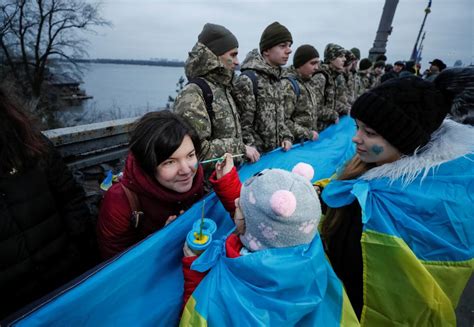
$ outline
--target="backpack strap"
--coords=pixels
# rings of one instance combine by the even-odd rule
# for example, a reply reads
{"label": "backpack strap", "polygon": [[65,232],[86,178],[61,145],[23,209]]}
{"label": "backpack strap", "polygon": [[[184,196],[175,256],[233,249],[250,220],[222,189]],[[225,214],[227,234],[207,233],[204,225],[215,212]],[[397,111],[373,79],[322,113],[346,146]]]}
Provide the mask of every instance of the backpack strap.
{"label": "backpack strap", "polygon": [[255,99],[257,99],[258,89],[258,83],[256,74],[254,70],[245,70],[241,72],[241,75],[247,76],[251,81],[252,82],[252,86],[253,92]]}
{"label": "backpack strap", "polygon": [[288,77],[283,77],[288,80],[289,80],[295,93],[297,97],[299,97],[301,93],[301,90],[297,81],[294,77],[290,76],[286,76]]}
{"label": "backpack strap", "polygon": [[128,188],[122,183],[120,183],[127,197],[129,204],[131,208],[131,214],[130,223],[133,228],[138,229],[140,225],[140,223],[142,219],[139,219],[145,214],[140,209],[140,203],[138,197],[135,192],[132,191]]}
{"label": "backpack strap", "polygon": [[211,124],[214,119],[214,112],[212,109],[213,97],[213,93],[209,85],[206,80],[200,77],[196,77],[191,79],[190,79],[187,84],[195,84],[201,89],[204,99],[207,111],[211,121]]}
{"label": "backpack strap", "polygon": [[327,91],[328,87],[330,83],[329,80],[330,77],[329,76],[326,72],[322,70],[318,70],[313,76],[317,74],[322,74],[325,78],[324,96],[324,105],[328,104],[327,103],[327,96],[328,98]]}

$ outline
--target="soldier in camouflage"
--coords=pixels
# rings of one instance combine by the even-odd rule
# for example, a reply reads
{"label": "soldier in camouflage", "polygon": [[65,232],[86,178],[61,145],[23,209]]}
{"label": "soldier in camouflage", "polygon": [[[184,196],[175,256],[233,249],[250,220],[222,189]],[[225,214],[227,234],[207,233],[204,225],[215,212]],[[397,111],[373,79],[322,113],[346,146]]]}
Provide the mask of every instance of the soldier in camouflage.
{"label": "soldier in camouflage", "polygon": [[353,80],[353,93],[354,101],[357,99],[358,95],[358,90],[359,90],[361,86],[360,85],[361,81],[358,74],[358,67],[360,59],[360,51],[359,49],[354,47],[350,50],[355,57],[356,58],[352,65],[351,70],[351,72]]}
{"label": "soldier in camouflage", "polygon": [[[318,118],[318,95],[310,80],[319,67],[320,62],[319,58],[319,54],[313,46],[305,44],[301,46],[297,49],[293,58],[293,65],[288,68],[285,73],[286,78],[282,80],[285,98],[284,106],[285,110],[285,118],[286,124],[294,136],[295,141],[316,140],[319,138],[317,122]],[[292,84],[297,82],[297,87]]]}
{"label": "soldier in camouflage", "polygon": [[[281,80],[282,74],[281,66],[285,65],[291,52],[292,37],[287,28],[275,21],[265,29],[260,40],[260,50],[254,49],[248,54],[241,67],[243,72],[238,78],[235,84],[235,94],[239,107],[244,141],[255,148],[260,152],[270,151],[280,146],[287,152],[292,146],[293,137],[285,122],[285,116],[283,104],[284,98]],[[250,70],[249,74],[257,78],[255,87],[251,78],[244,71]]]}
{"label": "soldier in camouflage", "polygon": [[346,108],[341,98],[341,94],[343,95],[342,87],[344,87],[342,80],[337,78],[342,72],[346,58],[345,57],[345,49],[336,44],[331,43],[326,46],[324,53],[324,63],[321,68],[313,77],[313,83],[318,90],[323,94],[322,100],[323,99],[318,122],[318,130],[320,131],[326,128],[330,125],[338,122],[340,115],[347,114],[349,108]]}
{"label": "soldier in camouflage", "polygon": [[346,62],[345,62],[343,75],[345,80],[346,86],[346,93],[349,107],[350,105],[350,108],[355,100],[355,68],[358,61],[355,55],[350,51],[346,49]]}
{"label": "soldier in camouflage", "polygon": [[[232,95],[232,84],[235,68],[239,64],[237,56],[238,52],[238,42],[234,35],[223,26],[207,23],[198,37],[198,41],[190,52],[185,65],[185,73],[190,82],[178,95],[174,104],[173,110],[189,122],[196,130],[202,143],[202,150],[200,159],[206,159],[220,157],[226,153],[239,154],[245,154],[248,159],[253,162],[259,160],[260,154],[255,149],[245,145],[243,141],[237,106]],[[202,78],[211,89],[213,98],[211,111],[207,109],[204,94],[198,84],[191,82],[196,78]]]}
{"label": "soldier in camouflage", "polygon": [[372,62],[367,58],[363,58],[359,63],[359,67],[357,73],[358,82],[357,85],[355,92],[357,97],[369,90],[371,87],[371,82],[370,75],[372,64]]}
{"label": "soldier in camouflage", "polygon": [[340,116],[348,114],[354,100],[354,96],[353,87],[354,83],[352,79],[352,75],[350,72],[353,63],[356,57],[348,50],[344,50],[346,60],[342,71],[336,78],[336,110]]}
{"label": "soldier in camouflage", "polygon": [[370,76],[371,80],[371,88],[373,88],[381,84],[381,76],[383,75],[385,67],[385,61],[384,61],[378,60],[380,61],[375,62],[373,66],[373,69]]}

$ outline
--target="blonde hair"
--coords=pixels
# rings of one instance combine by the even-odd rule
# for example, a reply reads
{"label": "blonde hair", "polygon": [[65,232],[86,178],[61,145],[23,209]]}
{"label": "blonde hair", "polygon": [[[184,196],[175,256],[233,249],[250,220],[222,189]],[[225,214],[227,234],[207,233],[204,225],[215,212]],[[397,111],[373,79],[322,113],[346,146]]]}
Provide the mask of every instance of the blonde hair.
{"label": "blonde hair", "polygon": [[[328,207],[326,214],[320,225],[320,233],[322,237],[326,242],[333,234],[340,224],[342,220],[346,216],[347,206],[339,208],[332,208]],[[357,178],[376,165],[372,163],[367,163],[363,162],[357,153],[346,165],[342,173],[338,176],[338,180],[348,180]]]}

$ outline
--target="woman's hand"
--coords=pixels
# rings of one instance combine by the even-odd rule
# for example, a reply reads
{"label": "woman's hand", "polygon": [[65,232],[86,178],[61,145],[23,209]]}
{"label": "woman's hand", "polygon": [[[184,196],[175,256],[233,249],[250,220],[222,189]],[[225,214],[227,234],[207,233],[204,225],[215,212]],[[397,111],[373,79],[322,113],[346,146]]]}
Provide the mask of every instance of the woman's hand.
{"label": "woman's hand", "polygon": [[173,215],[169,216],[165,223],[165,227],[166,226],[172,222],[177,219],[178,216],[184,213],[184,210],[181,210],[179,213],[179,215]]}
{"label": "woman's hand", "polygon": [[224,160],[221,162],[216,163],[215,169],[216,171],[216,178],[219,179],[221,178],[230,172],[234,166],[232,155],[228,153],[227,152],[224,156]]}

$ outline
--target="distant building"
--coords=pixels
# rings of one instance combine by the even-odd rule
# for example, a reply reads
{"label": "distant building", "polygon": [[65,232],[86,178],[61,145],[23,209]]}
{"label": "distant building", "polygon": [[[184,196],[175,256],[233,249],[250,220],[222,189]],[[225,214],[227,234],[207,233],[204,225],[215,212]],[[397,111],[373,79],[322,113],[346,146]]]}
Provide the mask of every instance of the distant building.
{"label": "distant building", "polygon": [[62,101],[70,105],[78,105],[84,100],[93,98],[91,96],[87,95],[85,91],[80,88],[81,81],[76,80],[65,74],[51,74],[47,77],[46,82],[50,87],[49,91],[51,96],[52,96],[57,100]]}

